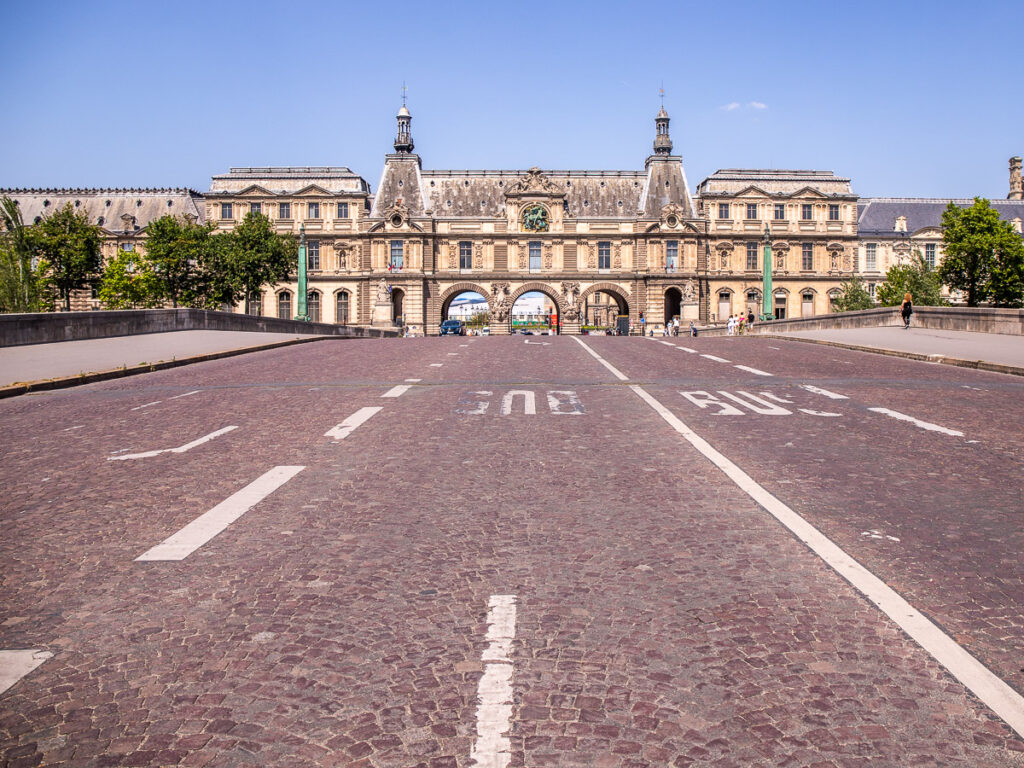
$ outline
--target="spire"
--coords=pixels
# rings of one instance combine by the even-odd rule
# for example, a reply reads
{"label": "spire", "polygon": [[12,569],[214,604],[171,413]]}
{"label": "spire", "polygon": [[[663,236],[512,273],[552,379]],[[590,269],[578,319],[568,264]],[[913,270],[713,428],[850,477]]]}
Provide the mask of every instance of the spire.
{"label": "spire", "polygon": [[411,134],[411,115],[406,106],[406,88],[403,82],[403,104],[397,115],[397,135],[394,144],[395,151],[400,154],[411,154],[415,148]]}
{"label": "spire", "polygon": [[669,117],[662,104],[655,119],[656,129],[656,136],[654,142],[654,151],[656,155],[670,155],[672,150],[672,142],[669,135]]}

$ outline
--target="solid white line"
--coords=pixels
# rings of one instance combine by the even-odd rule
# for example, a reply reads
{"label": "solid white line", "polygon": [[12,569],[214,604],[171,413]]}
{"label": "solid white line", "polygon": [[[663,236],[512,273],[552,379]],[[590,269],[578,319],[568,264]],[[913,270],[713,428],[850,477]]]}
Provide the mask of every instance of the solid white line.
{"label": "solid white line", "polygon": [[419,378],[408,378],[404,380],[409,383],[417,383],[423,380]]}
{"label": "solid white line", "polygon": [[902,597],[795,512],[768,492],[737,466],[693,431],[658,401],[639,386],[630,385],[631,389],[694,447],[714,464],[739,487],[788,529],[849,583],[862,593],[1014,730],[1024,737],[1024,698],[1011,688],[912,606]]}
{"label": "solid white line", "polygon": [[442,367],[443,365],[443,363],[434,363],[429,365],[431,366],[429,367]]}
{"label": "solid white line", "polygon": [[381,396],[383,398],[395,398],[399,397],[411,388],[411,385],[404,384],[402,385],[397,385]]}
{"label": "solid white line", "polygon": [[342,440],[358,427],[382,409],[382,407],[365,407],[360,409],[351,415],[342,422],[325,433],[324,437],[332,437],[337,441]]}
{"label": "solid white line", "polygon": [[572,335],[572,338],[583,347],[586,351],[606,368],[621,381],[628,381],[628,378],[617,369],[601,357],[586,344],[577,337]]}
{"label": "solid white line", "polygon": [[706,354],[701,354],[701,356],[707,359],[723,363],[728,363],[732,361],[730,361],[723,358],[712,355]]}
{"label": "solid white line", "polygon": [[176,399],[182,398],[199,393],[201,390],[192,391],[177,395],[170,398],[171,400]]}
{"label": "solid white line", "polygon": [[270,470],[163,541],[135,559],[137,561],[175,561],[182,560],[208,542],[250,509],[303,470],[305,466],[278,466]]}
{"label": "solid white line", "polygon": [[154,405],[159,404],[163,401],[154,401],[149,403],[143,404],[139,406],[131,408],[130,410],[133,411],[139,410]]}
{"label": "solid white line", "polygon": [[456,356],[459,354],[454,352],[450,352],[446,354],[448,355],[446,356]]}
{"label": "solid white line", "polygon": [[168,449],[163,449],[133,454],[128,454],[117,456],[109,456],[107,461],[126,460],[130,460],[153,457],[165,453],[183,453],[238,428],[237,426],[227,426],[179,447]]}
{"label": "solid white line", "polygon": [[16,682],[39,666],[54,655],[50,652],[39,649],[25,649],[23,650],[0,650],[0,695],[12,687]]}
{"label": "solid white line", "polygon": [[885,408],[871,407],[866,410],[886,415],[898,420],[911,423],[920,428],[929,431],[933,431],[952,436],[963,436],[962,432],[955,430],[949,429],[933,423],[922,421],[908,415]]}
{"label": "solid white line", "polygon": [[750,367],[742,365],[733,365],[738,369],[746,371],[757,375],[769,377],[773,376],[773,374],[766,372]]}
{"label": "solid white line", "polygon": [[516,595],[492,595],[489,602],[487,639],[490,643],[481,658],[484,663],[484,672],[478,684],[476,727],[477,737],[471,749],[471,764],[483,768],[506,768],[511,760],[511,743],[508,734],[511,729],[513,701],[511,648],[515,635],[516,609]]}
{"label": "solid white line", "polygon": [[684,351],[688,353],[697,354],[697,350],[685,347],[679,346],[675,347],[682,351]]}
{"label": "solid white line", "polygon": [[662,340],[658,340],[659,342],[660,343],[665,345],[674,347],[675,345],[670,342]]}
{"label": "solid white line", "polygon": [[828,398],[836,400],[845,400],[849,399],[847,396],[829,391],[812,385],[803,384],[799,387],[816,394],[822,395]]}

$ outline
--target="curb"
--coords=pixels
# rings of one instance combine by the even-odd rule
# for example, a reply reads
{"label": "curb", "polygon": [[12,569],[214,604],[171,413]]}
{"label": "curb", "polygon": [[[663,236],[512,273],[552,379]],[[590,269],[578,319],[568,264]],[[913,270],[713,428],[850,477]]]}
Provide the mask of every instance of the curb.
{"label": "curb", "polygon": [[313,338],[294,339],[255,346],[205,354],[173,360],[97,372],[83,373],[78,375],[30,382],[21,382],[6,386],[0,387],[0,399],[18,396],[27,393],[68,388],[84,384],[92,383],[174,368],[195,363],[225,358],[292,345],[335,339],[350,340],[346,337],[321,336]]}
{"label": "curb", "polygon": [[774,334],[757,334],[757,337],[817,344],[850,350],[884,355],[925,362],[942,364],[1018,376],[1024,376],[1024,367],[995,363],[982,360],[969,360],[949,357],[939,354],[926,354],[851,344],[826,340],[805,338]]}

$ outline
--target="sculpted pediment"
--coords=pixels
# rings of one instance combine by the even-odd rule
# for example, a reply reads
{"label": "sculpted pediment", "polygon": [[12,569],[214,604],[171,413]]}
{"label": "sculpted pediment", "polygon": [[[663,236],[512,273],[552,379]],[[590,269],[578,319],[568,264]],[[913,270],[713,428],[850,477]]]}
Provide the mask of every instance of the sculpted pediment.
{"label": "sculpted pediment", "polygon": [[333,194],[321,186],[316,184],[310,184],[294,193],[295,196],[312,195],[320,196],[325,195],[329,195]]}
{"label": "sculpted pediment", "polygon": [[507,187],[505,193],[506,197],[521,197],[530,196],[553,197],[564,197],[566,192],[545,176],[538,167],[531,167],[526,174]]}
{"label": "sculpted pediment", "polygon": [[275,194],[259,184],[252,184],[236,194],[241,197],[250,196],[257,196],[261,197],[272,196]]}

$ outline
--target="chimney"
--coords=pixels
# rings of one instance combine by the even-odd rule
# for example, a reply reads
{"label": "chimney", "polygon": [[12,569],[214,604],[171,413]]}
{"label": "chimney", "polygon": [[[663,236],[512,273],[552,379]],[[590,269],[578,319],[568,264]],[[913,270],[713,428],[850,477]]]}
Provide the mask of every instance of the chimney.
{"label": "chimney", "polygon": [[1016,156],[1009,159],[1009,179],[1010,189],[1006,199],[1015,200],[1020,200],[1024,199],[1024,182],[1022,182],[1022,157]]}

